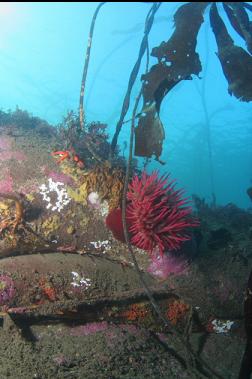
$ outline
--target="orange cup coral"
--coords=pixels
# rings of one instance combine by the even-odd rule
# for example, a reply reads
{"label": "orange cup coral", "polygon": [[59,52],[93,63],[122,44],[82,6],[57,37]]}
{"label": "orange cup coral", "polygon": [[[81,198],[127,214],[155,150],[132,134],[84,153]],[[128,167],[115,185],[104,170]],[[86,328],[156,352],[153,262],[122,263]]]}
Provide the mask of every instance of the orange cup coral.
{"label": "orange cup coral", "polygon": [[189,310],[189,305],[179,300],[175,300],[174,302],[169,305],[166,315],[169,321],[174,325],[175,325],[179,322],[178,321],[182,319]]}

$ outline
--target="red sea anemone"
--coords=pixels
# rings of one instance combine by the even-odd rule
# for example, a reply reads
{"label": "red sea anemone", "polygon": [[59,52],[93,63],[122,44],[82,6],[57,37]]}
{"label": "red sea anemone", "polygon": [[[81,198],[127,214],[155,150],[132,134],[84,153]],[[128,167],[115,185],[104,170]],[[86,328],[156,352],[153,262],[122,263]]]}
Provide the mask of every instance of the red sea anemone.
{"label": "red sea anemone", "polygon": [[110,212],[106,218],[106,224],[107,226],[111,231],[114,237],[115,238],[120,241],[122,242],[126,242],[125,239],[123,227],[122,216],[122,210],[119,208],[115,209],[114,209]]}
{"label": "red sea anemone", "polygon": [[[191,217],[191,208],[187,205],[187,199],[182,199],[183,191],[174,189],[175,185],[175,181],[169,181],[169,175],[158,178],[158,173],[154,172],[150,175],[143,171],[141,178],[134,176],[129,186],[127,196],[127,201],[126,218],[132,244],[151,253],[156,246],[159,250],[160,254],[163,254],[165,250],[178,250],[183,242],[190,239],[190,235],[187,232],[188,228],[198,225],[198,221]],[[106,221],[108,227],[113,231],[113,225],[116,225],[116,233],[113,234],[117,238],[118,235],[123,236],[123,231],[118,232],[118,228],[122,225],[121,220],[121,211],[117,210],[114,214],[109,214]],[[115,221],[113,215],[117,217]]]}

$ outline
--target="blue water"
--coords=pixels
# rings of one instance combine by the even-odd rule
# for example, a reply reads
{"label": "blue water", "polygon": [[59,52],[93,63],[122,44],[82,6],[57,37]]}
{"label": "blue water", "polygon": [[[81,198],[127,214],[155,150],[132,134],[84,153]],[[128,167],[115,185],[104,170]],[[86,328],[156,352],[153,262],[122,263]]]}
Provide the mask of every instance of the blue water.
{"label": "blue water", "polygon": [[[200,55],[203,68],[200,78],[196,77],[191,81],[185,81],[176,86],[166,97],[162,104],[160,116],[165,127],[166,138],[161,159],[167,163],[163,166],[153,160],[148,169],[158,168],[162,172],[171,172],[172,176],[177,179],[180,187],[184,187],[189,195],[195,193],[210,202],[213,184],[218,205],[224,205],[231,202],[246,209],[252,205],[245,191],[252,183],[252,119],[251,104],[241,102],[227,93],[227,83],[216,55],[217,47],[209,22],[208,10],[198,38],[197,51]],[[13,109],[17,106],[56,125],[60,122],[68,110],[77,110],[79,101],[79,93],[89,29],[93,13],[98,3],[0,3],[0,108],[4,110]],[[109,3],[104,5],[98,16],[93,41],[85,98],[85,108],[87,121],[99,121],[107,123],[112,137],[119,116],[131,69],[136,61],[144,27],[144,20],[152,3]],[[173,13],[183,3],[163,3],[156,15],[155,21],[150,36],[150,47],[158,46],[160,42],[168,40],[173,30]],[[206,120],[202,100],[204,96],[210,118],[210,135],[207,139]],[[119,141],[121,145],[129,139],[129,125],[126,124],[120,135]],[[229,27],[229,31],[236,44],[244,45],[243,41]],[[141,84],[140,75],[131,97],[133,103]],[[209,157],[209,141],[211,146],[212,162]],[[149,64],[155,64],[156,60],[152,57]],[[139,167],[142,168],[143,160],[139,158]],[[130,119],[132,107],[126,117]],[[144,63],[140,71],[144,72]]]}

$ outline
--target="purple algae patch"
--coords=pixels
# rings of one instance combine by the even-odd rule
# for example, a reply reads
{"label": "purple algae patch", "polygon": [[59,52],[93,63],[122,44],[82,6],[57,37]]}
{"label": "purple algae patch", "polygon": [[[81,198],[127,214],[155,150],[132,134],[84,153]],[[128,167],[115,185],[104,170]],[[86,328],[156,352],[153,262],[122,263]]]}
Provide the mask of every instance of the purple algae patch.
{"label": "purple algae patch", "polygon": [[12,142],[11,138],[7,137],[0,137],[0,150],[10,150],[12,146]]}
{"label": "purple algae patch", "polygon": [[19,151],[1,151],[0,154],[0,161],[6,161],[12,159],[19,161],[22,161],[27,159],[26,155],[23,152]]}
{"label": "purple algae patch", "polygon": [[0,306],[8,304],[13,298],[15,294],[15,289],[13,280],[8,276],[6,275],[0,275]]}
{"label": "purple algae patch", "polygon": [[103,322],[91,322],[84,325],[82,325],[71,328],[71,330],[70,334],[73,336],[85,336],[93,334],[97,332],[106,330],[108,327],[109,326],[107,322],[105,321],[101,321]]}
{"label": "purple algae patch", "polygon": [[74,183],[73,179],[69,176],[63,173],[59,173],[54,171],[50,171],[48,174],[48,178],[49,176],[53,181],[58,182],[60,182],[70,186],[74,184]]}
{"label": "purple algae patch", "polygon": [[188,271],[188,264],[187,260],[183,257],[178,256],[175,254],[170,253],[161,255],[159,254],[160,253],[154,252],[152,257],[151,258],[151,262],[147,269],[148,272],[153,275],[160,278],[161,279],[167,279],[171,274],[179,276],[180,275],[186,274]]}
{"label": "purple algae patch", "polygon": [[16,151],[12,150],[12,141],[10,138],[6,137],[0,137],[0,161],[6,161],[12,159],[19,161],[22,161],[27,159],[26,155],[21,151]]}
{"label": "purple algae patch", "polygon": [[2,180],[0,180],[0,192],[9,193],[9,192],[13,192],[13,179],[9,172],[7,170],[5,173],[4,171],[5,178]]}

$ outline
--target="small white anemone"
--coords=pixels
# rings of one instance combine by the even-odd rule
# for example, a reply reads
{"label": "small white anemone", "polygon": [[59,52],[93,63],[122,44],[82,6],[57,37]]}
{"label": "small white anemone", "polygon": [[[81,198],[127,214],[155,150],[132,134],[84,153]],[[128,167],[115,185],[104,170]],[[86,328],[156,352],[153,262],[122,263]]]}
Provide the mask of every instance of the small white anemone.
{"label": "small white anemone", "polygon": [[89,204],[96,209],[99,209],[101,204],[100,201],[99,194],[96,192],[92,192],[88,195],[87,199]]}

